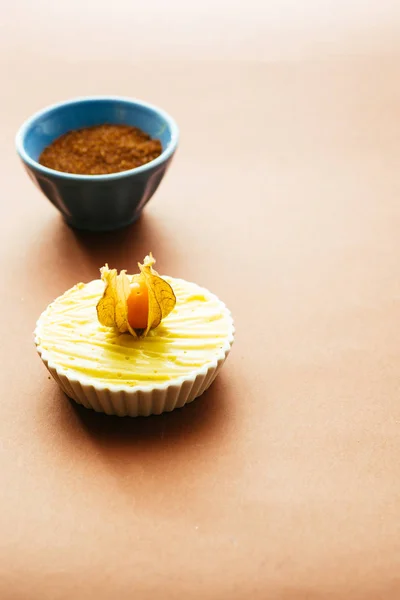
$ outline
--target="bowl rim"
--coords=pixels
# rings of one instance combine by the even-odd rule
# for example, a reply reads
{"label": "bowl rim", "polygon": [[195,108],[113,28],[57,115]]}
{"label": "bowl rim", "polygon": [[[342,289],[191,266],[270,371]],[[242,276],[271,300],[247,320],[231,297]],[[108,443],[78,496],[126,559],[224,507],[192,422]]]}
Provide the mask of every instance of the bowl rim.
{"label": "bowl rim", "polygon": [[[179,129],[174,119],[165,111],[157,106],[142,100],[123,96],[111,95],[94,95],[77,97],[49,105],[38,111],[25,120],[18,130],[15,138],[16,150],[22,161],[34,169],[44,174],[66,180],[93,181],[91,182],[117,180],[136,174],[140,174],[154,168],[168,160],[174,153],[178,144],[179,138]],[[93,102],[121,102],[132,105],[142,107],[158,114],[168,125],[171,131],[171,141],[158,157],[143,165],[128,170],[115,173],[97,175],[68,173],[49,168],[42,165],[31,157],[26,151],[24,145],[26,134],[36,121],[43,116],[62,107]]]}

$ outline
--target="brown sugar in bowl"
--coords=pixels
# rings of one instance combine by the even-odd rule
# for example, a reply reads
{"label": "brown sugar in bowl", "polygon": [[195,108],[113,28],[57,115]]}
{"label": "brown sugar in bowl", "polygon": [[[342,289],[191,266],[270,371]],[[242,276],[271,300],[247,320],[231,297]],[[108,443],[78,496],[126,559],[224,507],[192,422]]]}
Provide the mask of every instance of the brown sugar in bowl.
{"label": "brown sugar in bowl", "polygon": [[153,160],[161,154],[162,148],[160,140],[151,138],[149,134],[136,127],[116,124],[104,124],[71,131],[54,140],[51,144],[44,149],[39,158],[39,163],[44,166],[59,171],[76,174],[93,175],[100,175],[120,172],[136,168]]}
{"label": "brown sugar in bowl", "polygon": [[[31,117],[21,127],[16,136],[17,151],[26,169],[34,182],[61,213],[68,224],[75,228],[97,231],[105,231],[121,228],[137,220],[145,206],[159,186],[170,164],[178,144],[179,131],[174,119],[161,109],[142,101],[110,96],[96,96],[76,99],[50,106]],[[59,171],[39,163],[43,151],[55,140],[72,131],[106,124],[111,125],[120,125],[137,128],[144,132],[154,140],[159,140],[162,150],[157,157],[135,168],[107,174],[79,174]]]}

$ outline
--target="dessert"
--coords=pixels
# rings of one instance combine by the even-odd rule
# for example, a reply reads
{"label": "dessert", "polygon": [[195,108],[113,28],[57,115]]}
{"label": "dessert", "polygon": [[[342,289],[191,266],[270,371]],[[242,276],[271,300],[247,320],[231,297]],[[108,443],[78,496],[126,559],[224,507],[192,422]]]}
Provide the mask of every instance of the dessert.
{"label": "dessert", "polygon": [[170,277],[160,277],[154,269],[154,259],[150,254],[139,267],[140,273],[128,276],[123,270],[120,274],[106,266],[101,269],[102,278],[86,284],[79,283],[51,303],[39,318],[35,332],[35,340],[38,352],[50,373],[69,397],[89,408],[109,414],[134,416],[156,414],[182,406],[202,394],[211,384],[225,360],[233,343],[234,326],[230,313],[226,307],[215,295],[193,283]]}

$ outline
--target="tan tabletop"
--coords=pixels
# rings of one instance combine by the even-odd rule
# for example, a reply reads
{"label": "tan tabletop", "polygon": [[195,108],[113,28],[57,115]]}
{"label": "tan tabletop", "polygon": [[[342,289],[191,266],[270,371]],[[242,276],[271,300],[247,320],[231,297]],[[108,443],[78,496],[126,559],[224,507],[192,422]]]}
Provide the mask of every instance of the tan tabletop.
{"label": "tan tabletop", "polygon": [[[237,36],[227,35],[227,48],[212,37],[219,60],[209,61],[211,49],[202,51],[194,19],[193,57],[183,47],[165,45],[171,56],[163,58],[162,40],[148,61],[116,56],[115,44],[127,44],[127,25],[120,39],[116,24],[103,35],[111,56],[107,62],[103,45],[98,59],[79,22],[77,40],[68,55],[68,29],[73,19],[69,12],[55,33],[40,12],[58,3],[42,3],[14,34],[11,25],[3,29],[2,80],[0,153],[1,181],[0,263],[1,267],[0,570],[1,600],[211,599],[216,600],[395,600],[400,598],[400,276],[399,140],[400,136],[400,62],[389,48],[381,18],[370,38],[373,51],[357,53],[361,36],[348,37],[331,52],[300,52],[309,35],[297,35],[298,57],[264,62],[253,60],[263,36],[248,36],[249,22],[244,22],[242,38],[236,2]],[[93,413],[70,402],[49,378],[33,347],[32,333],[37,317],[50,301],[75,283],[96,278],[102,263],[129,270],[151,249],[162,272],[192,280],[211,289],[231,307],[238,329],[234,349],[217,381],[201,399],[174,413],[146,419],[119,419]],[[99,235],[77,233],[67,227],[50,204],[33,186],[14,154],[13,140],[16,129],[29,114],[55,100],[92,93],[134,95],[161,105],[173,114],[181,127],[181,144],[168,175],[139,222],[124,232]],[[290,35],[286,35],[290,55],[297,48]]]}

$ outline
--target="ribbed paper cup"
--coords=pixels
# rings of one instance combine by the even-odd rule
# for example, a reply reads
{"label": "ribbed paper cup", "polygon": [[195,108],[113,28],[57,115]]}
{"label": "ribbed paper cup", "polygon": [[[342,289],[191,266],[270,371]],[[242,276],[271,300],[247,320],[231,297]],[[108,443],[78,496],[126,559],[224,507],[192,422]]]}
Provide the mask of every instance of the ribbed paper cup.
{"label": "ribbed paper cup", "polygon": [[214,360],[184,376],[150,386],[140,386],[130,387],[122,385],[103,385],[95,379],[68,373],[49,359],[47,351],[41,348],[38,332],[38,325],[35,331],[35,344],[40,357],[51,375],[68,397],[87,408],[110,415],[125,416],[147,416],[169,412],[191,402],[204,393],[212,383],[218,374],[230,351],[234,340],[234,324],[229,311],[221,301],[224,312],[230,321],[230,330],[223,346]]}

